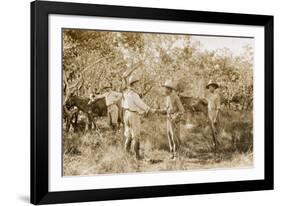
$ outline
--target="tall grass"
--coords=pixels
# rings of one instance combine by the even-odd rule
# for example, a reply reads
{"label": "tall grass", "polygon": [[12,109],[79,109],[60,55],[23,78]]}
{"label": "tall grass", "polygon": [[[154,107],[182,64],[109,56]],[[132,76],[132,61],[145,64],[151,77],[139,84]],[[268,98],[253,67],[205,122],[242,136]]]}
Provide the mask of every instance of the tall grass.
{"label": "tall grass", "polygon": [[70,132],[64,134],[63,149],[63,174],[67,176],[74,175],[92,175],[97,174],[120,173],[185,170],[217,168],[224,168],[247,167],[253,165],[253,152],[252,117],[251,112],[243,113],[231,111],[221,113],[221,125],[219,139],[221,146],[219,152],[213,152],[211,135],[206,118],[202,115],[191,116],[187,115],[186,120],[181,126],[181,145],[178,158],[175,160],[169,160],[168,140],[166,134],[165,116],[153,115],[142,118],[141,141],[141,154],[145,159],[141,161],[136,161],[133,157],[125,153],[123,148],[124,140],[122,129],[116,132],[111,131],[107,125],[105,119],[101,119],[97,122],[99,129],[91,132],[77,133]]}

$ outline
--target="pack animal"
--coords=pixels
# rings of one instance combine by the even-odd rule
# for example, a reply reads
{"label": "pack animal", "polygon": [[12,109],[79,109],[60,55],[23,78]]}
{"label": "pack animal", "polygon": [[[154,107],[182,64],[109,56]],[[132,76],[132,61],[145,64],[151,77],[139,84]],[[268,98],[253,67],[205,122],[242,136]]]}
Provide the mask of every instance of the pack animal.
{"label": "pack animal", "polygon": [[[93,125],[95,129],[96,128],[95,117],[98,117],[107,116],[107,108],[105,100],[105,98],[101,98],[96,100],[97,101],[91,102],[89,105],[89,101],[90,99],[86,97],[80,97],[76,95],[71,95],[68,99],[65,104],[67,108],[71,108],[75,106],[77,107],[79,111],[81,111],[87,116],[88,122],[88,130],[91,130]],[[121,110],[121,104],[117,104],[120,112]],[[120,123],[121,119],[121,115],[119,115],[120,117],[118,118]],[[118,113],[121,114],[121,112]]]}
{"label": "pack animal", "polygon": [[191,113],[192,115],[198,113],[202,113],[207,116],[208,109],[207,108],[207,101],[203,99],[199,98],[192,97],[188,96],[180,96],[180,99],[184,107],[185,111],[187,111]]}

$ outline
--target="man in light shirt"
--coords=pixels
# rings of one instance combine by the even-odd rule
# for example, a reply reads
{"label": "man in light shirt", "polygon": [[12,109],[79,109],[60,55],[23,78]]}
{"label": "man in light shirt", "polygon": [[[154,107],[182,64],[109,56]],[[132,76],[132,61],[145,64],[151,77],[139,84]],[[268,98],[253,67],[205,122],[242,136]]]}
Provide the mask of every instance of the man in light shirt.
{"label": "man in light shirt", "polygon": [[140,152],[140,131],[141,129],[140,114],[146,114],[149,112],[155,113],[155,109],[151,109],[148,105],[146,105],[140,97],[136,89],[138,86],[139,82],[139,78],[136,76],[130,76],[129,81],[128,89],[124,92],[122,106],[124,110],[124,135],[126,139],[125,144],[125,152],[130,153],[131,144],[133,141],[133,147],[136,159],[138,160],[141,159]]}
{"label": "man in light shirt", "polygon": [[112,89],[111,85],[107,85],[103,88],[105,91],[106,92],[100,95],[97,95],[90,100],[89,104],[92,102],[96,101],[98,99],[105,98],[106,106],[107,106],[107,110],[108,122],[109,126],[111,126],[113,130],[117,129],[118,123],[118,119],[119,109],[117,105],[117,104],[121,99],[123,94],[115,91],[112,91]]}
{"label": "man in light shirt", "polygon": [[208,108],[208,117],[211,128],[213,141],[214,145],[214,149],[217,150],[219,143],[217,138],[218,134],[218,133],[219,113],[221,104],[220,102],[220,98],[219,94],[214,91],[218,88],[219,88],[219,85],[216,83],[211,81],[206,85],[206,89],[210,90],[209,91],[209,95],[207,96]]}
{"label": "man in light shirt", "polygon": [[166,80],[163,86],[165,89],[165,109],[159,111],[162,115],[163,114],[167,115],[167,135],[169,144],[170,152],[170,158],[174,160],[177,156],[177,152],[180,146],[181,141],[180,140],[180,124],[182,117],[184,113],[184,108],[179,97],[175,92],[176,88],[175,84],[170,80]]}

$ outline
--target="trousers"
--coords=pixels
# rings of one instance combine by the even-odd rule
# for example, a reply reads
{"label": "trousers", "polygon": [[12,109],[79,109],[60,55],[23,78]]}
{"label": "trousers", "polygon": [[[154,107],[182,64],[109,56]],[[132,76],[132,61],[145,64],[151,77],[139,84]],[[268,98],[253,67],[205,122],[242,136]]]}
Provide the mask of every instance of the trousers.
{"label": "trousers", "polygon": [[180,122],[174,122],[169,119],[167,119],[167,135],[169,143],[170,152],[175,153],[176,153],[181,143],[180,138]]}
{"label": "trousers", "polygon": [[141,124],[140,120],[140,116],[137,112],[133,112],[128,110],[125,110],[124,115],[124,135],[126,139],[125,144],[125,149],[128,153],[130,150],[132,140],[133,142],[133,146],[136,157],[136,158],[140,158],[140,152],[139,154],[140,146],[140,128]]}
{"label": "trousers", "polygon": [[113,105],[109,105],[107,109],[108,121],[109,125],[112,126],[116,126],[118,123],[118,114],[119,110],[117,105],[115,104],[111,104]]}

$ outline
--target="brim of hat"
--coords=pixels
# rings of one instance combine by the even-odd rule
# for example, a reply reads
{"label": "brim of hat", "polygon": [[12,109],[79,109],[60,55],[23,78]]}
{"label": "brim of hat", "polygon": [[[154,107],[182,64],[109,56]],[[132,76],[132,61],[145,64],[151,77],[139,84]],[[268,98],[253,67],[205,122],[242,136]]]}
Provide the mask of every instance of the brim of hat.
{"label": "brim of hat", "polygon": [[209,87],[210,86],[212,85],[216,87],[217,88],[219,88],[219,85],[215,83],[211,83],[206,86],[207,90]]}
{"label": "brim of hat", "polygon": [[170,88],[171,89],[176,90],[174,89],[176,88],[172,87],[166,85],[162,85],[162,87]]}
{"label": "brim of hat", "polygon": [[112,87],[107,86],[109,87],[103,87],[103,89],[108,89]]}
{"label": "brim of hat", "polygon": [[141,80],[136,80],[132,82],[130,82],[130,85],[132,85],[132,84],[137,82]]}

